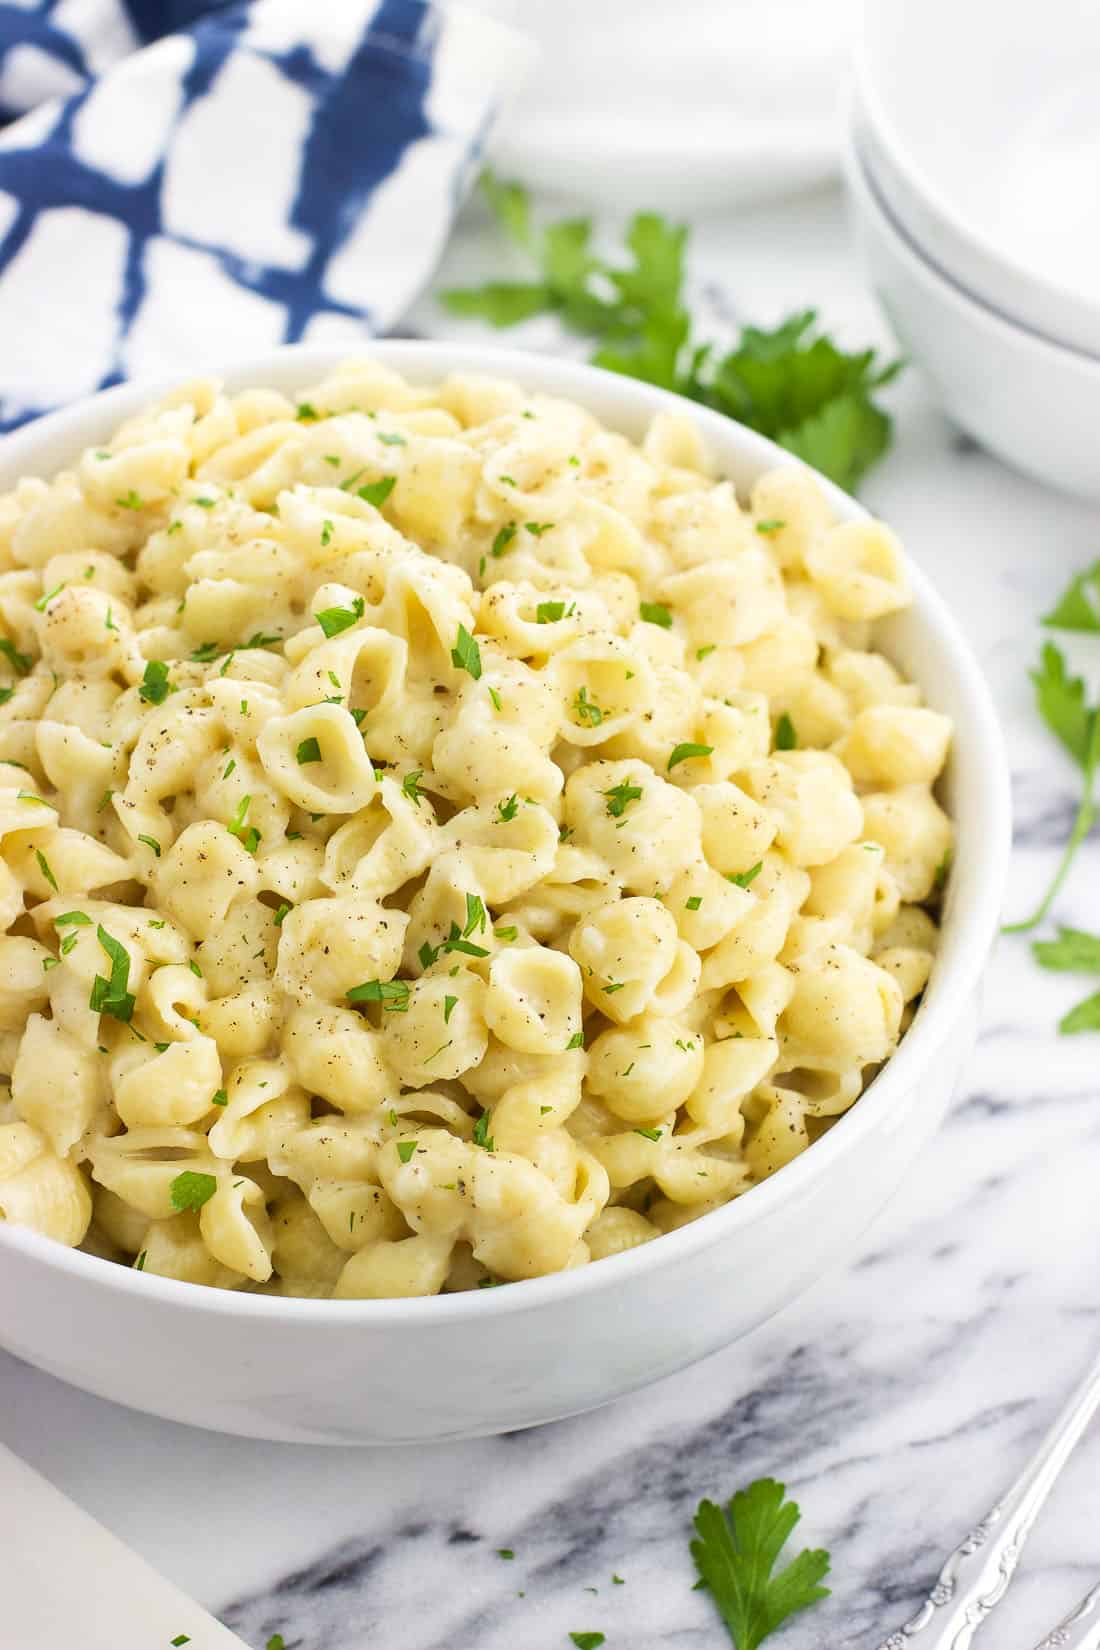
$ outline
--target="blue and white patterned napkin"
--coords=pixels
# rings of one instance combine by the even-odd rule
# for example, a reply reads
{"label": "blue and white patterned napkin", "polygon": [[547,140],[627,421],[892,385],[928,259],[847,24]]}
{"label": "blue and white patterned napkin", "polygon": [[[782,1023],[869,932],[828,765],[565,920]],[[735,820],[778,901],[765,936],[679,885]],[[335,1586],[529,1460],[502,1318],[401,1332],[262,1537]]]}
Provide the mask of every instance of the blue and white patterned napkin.
{"label": "blue and white patterned napkin", "polygon": [[352,342],[392,326],[431,273],[494,119],[524,76],[530,51],[523,37],[478,12],[422,0],[82,0],[0,0],[0,110],[14,121],[0,135],[0,429],[119,380],[193,368],[296,340]]}

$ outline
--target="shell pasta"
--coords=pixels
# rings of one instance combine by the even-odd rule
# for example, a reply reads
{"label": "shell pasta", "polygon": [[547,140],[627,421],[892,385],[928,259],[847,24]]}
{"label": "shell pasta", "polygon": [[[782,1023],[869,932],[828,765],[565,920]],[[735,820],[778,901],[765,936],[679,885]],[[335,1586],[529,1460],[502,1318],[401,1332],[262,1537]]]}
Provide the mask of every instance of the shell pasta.
{"label": "shell pasta", "polygon": [[0,1217],[148,1273],[213,1287],[335,1298],[416,1296],[523,1280],[617,1254],[717,1208],[783,1167],[846,1112],[896,1047],[930,975],[953,828],[935,796],[952,729],[873,645],[874,622],[908,602],[905,564],[896,538],[877,521],[837,523],[810,472],[791,465],[762,476],[746,501],[713,474],[691,418],[662,412],[640,446],[605,428],[579,406],[471,375],[420,388],[359,357],[290,401],[275,391],[190,382],[51,480],[26,479],[0,500],[0,1077]]}

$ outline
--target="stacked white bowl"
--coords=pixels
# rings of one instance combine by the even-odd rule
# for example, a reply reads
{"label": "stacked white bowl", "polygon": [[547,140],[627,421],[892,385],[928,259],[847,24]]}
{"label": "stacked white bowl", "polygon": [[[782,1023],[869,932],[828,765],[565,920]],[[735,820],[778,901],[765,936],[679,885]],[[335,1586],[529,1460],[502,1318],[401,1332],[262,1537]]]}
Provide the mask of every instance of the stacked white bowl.
{"label": "stacked white bowl", "polygon": [[858,235],[873,283],[905,349],[929,374],[948,413],[978,440],[1012,464],[1055,486],[1100,497],[1100,4],[1095,0],[1047,0],[1040,6],[989,0],[868,0],[858,45],[846,170]]}

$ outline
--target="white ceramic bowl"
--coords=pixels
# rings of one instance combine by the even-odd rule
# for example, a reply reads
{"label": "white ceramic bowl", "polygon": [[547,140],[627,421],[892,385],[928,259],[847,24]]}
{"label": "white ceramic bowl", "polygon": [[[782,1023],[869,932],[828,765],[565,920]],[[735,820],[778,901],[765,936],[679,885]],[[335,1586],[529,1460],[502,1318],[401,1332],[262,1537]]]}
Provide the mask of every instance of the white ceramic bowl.
{"label": "white ceramic bowl", "polygon": [[892,215],[925,257],[984,303],[1052,340],[1100,356],[1100,132],[1097,122],[1097,64],[1100,59],[1100,9],[1090,0],[1045,0],[1041,6],[1005,5],[1001,0],[865,0],[864,20],[855,49],[857,120],[864,161]]}
{"label": "white ceramic bowl", "polygon": [[945,409],[959,424],[1000,457],[1044,483],[1090,497],[1100,497],[1100,359],[1054,344],[980,304],[925,259],[891,216],[866,167],[855,140],[846,154],[846,173],[856,233],[873,286],[907,353],[926,371]]}
{"label": "white ceramic bowl", "polygon": [[[954,717],[958,733],[945,789],[958,829],[957,857],[947,896],[942,950],[923,1003],[898,1053],[851,1111],[806,1153],[738,1201],[646,1246],[574,1271],[497,1289],[428,1299],[336,1302],[241,1295],[165,1280],[67,1249],[28,1231],[0,1224],[0,1341],[18,1356],[92,1392],[172,1419],[250,1436],[329,1443],[429,1440],[502,1432],[588,1409],[674,1371],[752,1330],[841,1259],[887,1200],[941,1117],[974,1033],[976,990],[998,917],[1010,840],[1010,801],[1000,735],[989,691],[954,618],[914,566],[915,606],[882,626],[882,644],[903,670],[921,682],[930,704]],[[608,424],[638,439],[652,414],[678,399],[647,385],[565,361],[508,351],[397,341],[371,346],[378,359],[421,382],[455,371],[486,370],[583,403]],[[152,398],[161,387],[123,386],[47,418],[0,443],[0,489],[27,473],[49,475]],[[690,406],[724,474],[742,488],[787,456],[761,437],[711,412]],[[231,388],[265,383],[293,392],[322,375],[346,351],[298,346],[232,367],[223,374]],[[863,513],[849,498],[827,487],[839,517]]]}

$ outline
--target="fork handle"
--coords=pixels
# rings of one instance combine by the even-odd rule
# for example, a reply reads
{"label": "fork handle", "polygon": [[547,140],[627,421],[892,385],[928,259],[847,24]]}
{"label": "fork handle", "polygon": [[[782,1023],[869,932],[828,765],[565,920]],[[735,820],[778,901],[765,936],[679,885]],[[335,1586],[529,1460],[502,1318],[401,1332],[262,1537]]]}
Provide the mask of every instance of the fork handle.
{"label": "fork handle", "polygon": [[[968,1650],[976,1632],[1006,1592],[1031,1529],[1065,1463],[1100,1404],[1100,1361],[1098,1357],[1054,1422],[1040,1446],[1011,1487],[942,1565],[935,1588],[917,1613],[879,1645],[878,1650]],[[1064,1645],[1075,1650],[1094,1650],[1097,1640],[1049,1637],[1038,1650]],[[1091,1593],[1085,1602],[1091,1611],[1098,1599]],[[1054,1633],[1073,1630],[1066,1624]],[[1081,1621],[1080,1608],[1071,1621]]]}
{"label": "fork handle", "polygon": [[1100,1584],[1090,1592],[1066,1618],[1041,1641],[1035,1650],[1097,1650],[1100,1642]]}

